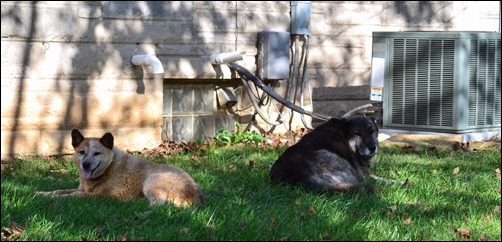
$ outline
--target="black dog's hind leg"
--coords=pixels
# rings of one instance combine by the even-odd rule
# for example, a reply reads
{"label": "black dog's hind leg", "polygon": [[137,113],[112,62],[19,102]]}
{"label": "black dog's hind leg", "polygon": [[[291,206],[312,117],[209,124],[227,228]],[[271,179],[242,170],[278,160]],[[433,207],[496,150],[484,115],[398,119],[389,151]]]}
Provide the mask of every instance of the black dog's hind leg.
{"label": "black dog's hind leg", "polygon": [[381,177],[379,177],[375,175],[371,174],[370,177],[378,181],[381,181],[386,183],[387,184],[396,184],[401,186],[405,186],[405,185],[409,184],[409,179],[407,178],[404,182],[400,182],[395,180]]}

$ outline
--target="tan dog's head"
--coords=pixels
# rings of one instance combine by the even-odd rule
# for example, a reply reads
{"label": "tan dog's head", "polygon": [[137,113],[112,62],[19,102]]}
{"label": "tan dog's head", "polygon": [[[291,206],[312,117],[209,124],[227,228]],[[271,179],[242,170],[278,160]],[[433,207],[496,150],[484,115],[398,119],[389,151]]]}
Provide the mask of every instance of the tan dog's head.
{"label": "tan dog's head", "polygon": [[85,138],[77,129],[73,129],[71,133],[72,141],[72,145],[75,151],[74,157],[79,172],[82,177],[87,180],[92,180],[101,176],[106,170],[111,163],[113,158],[113,146],[114,138],[111,133],[106,133],[100,138]]}

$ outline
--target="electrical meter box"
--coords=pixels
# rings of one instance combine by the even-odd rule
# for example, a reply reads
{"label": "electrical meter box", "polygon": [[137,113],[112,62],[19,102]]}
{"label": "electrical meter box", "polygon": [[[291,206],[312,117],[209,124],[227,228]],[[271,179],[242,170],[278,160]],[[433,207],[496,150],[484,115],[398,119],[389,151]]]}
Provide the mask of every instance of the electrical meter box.
{"label": "electrical meter box", "polygon": [[258,63],[258,75],[263,80],[274,80],[289,79],[290,61],[290,54],[289,50],[291,41],[290,32],[268,30],[264,30],[259,34]]}
{"label": "electrical meter box", "polygon": [[291,1],[291,26],[290,28],[291,34],[309,35],[310,36],[311,35],[310,28],[310,15],[311,17],[310,10],[310,1]]}

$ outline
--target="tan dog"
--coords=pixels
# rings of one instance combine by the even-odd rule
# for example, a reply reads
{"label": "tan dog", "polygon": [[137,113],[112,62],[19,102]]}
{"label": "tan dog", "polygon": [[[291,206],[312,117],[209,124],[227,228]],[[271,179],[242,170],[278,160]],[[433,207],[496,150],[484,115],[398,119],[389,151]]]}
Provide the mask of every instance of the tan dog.
{"label": "tan dog", "polygon": [[128,154],[114,147],[114,138],[111,133],[106,133],[100,138],[85,138],[78,130],[73,129],[71,134],[74,151],[73,160],[80,175],[80,184],[78,189],[59,190],[47,192],[37,192],[37,195],[51,196],[55,197],[62,196],[75,196],[79,197],[106,196],[124,201],[133,200],[144,195],[149,201],[150,206],[161,205],[170,202],[177,206],[201,205],[203,201],[203,195],[199,187],[192,177],[183,170],[168,164],[156,164],[145,159]]}

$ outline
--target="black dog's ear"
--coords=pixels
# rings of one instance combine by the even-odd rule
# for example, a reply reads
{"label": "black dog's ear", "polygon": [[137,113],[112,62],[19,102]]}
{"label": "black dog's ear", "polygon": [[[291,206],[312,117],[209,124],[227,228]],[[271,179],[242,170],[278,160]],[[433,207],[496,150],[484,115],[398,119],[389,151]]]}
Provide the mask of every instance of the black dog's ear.
{"label": "black dog's ear", "polygon": [[377,124],[377,122],[375,118],[373,117],[369,117],[369,118],[373,123]]}
{"label": "black dog's ear", "polygon": [[344,135],[346,135],[346,131],[348,131],[350,126],[350,120],[349,122],[348,118],[332,118],[328,121],[331,123],[332,127],[336,127],[336,130],[338,130],[342,131]]}
{"label": "black dog's ear", "polygon": [[377,120],[373,117],[369,117],[370,121],[373,123],[374,123],[375,126],[378,131],[379,129]]}
{"label": "black dog's ear", "polygon": [[110,149],[112,149],[114,144],[114,138],[112,134],[108,132],[104,134],[100,140],[101,144],[102,144],[106,147]]}
{"label": "black dog's ear", "polygon": [[345,118],[331,118],[328,120],[334,124],[338,124],[337,125],[341,124],[345,124],[347,121],[347,119]]}
{"label": "black dog's ear", "polygon": [[72,145],[75,149],[84,139],[84,137],[77,129],[73,129],[71,133],[72,141]]}

